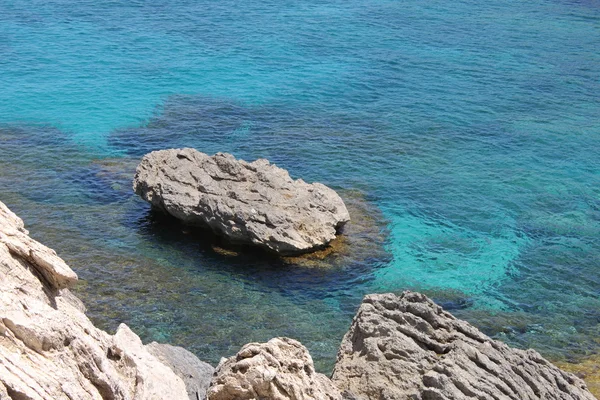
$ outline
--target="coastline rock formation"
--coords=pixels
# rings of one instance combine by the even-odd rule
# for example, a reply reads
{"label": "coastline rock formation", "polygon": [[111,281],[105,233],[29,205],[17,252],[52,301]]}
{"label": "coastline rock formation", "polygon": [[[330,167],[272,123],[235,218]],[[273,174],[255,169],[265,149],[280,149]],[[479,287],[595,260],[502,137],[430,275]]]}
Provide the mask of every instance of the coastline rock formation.
{"label": "coastline rock formation", "polygon": [[145,155],[137,168],[133,186],[135,192],[156,207],[188,224],[208,227],[216,234],[234,243],[254,245],[282,255],[297,254],[311,251],[322,247],[335,238],[336,234],[350,218],[342,199],[331,189],[319,183],[308,184],[300,179],[292,180],[287,171],[271,164],[263,158],[250,163],[235,159],[231,154],[219,153],[209,156],[194,149],[187,148],[156,151]]}
{"label": "coastline rock formation", "polygon": [[284,400],[374,400],[391,399],[434,400],[456,400],[469,398],[502,400],[557,399],[590,400],[595,399],[582,380],[557,368],[533,350],[518,350],[491,339],[466,322],[455,318],[424,295],[416,293],[366,295],[342,343],[331,379],[315,371],[312,359],[305,347],[294,339],[276,338],[266,343],[248,343],[233,357],[222,360],[216,370],[182,348],[154,343],[144,346],[140,338],[122,323],[114,336],[97,329],[85,315],[83,304],[68,290],[77,280],[76,274],[50,249],[29,237],[21,220],[0,201],[0,399],[23,400],[53,399],[176,400],[242,400],[261,399]]}
{"label": "coastline rock formation", "polygon": [[55,252],[29,237],[21,220],[0,201],[0,399],[26,400],[57,399],[188,399],[185,384],[173,371],[148,352],[138,336],[122,323],[114,336],[96,328],[84,314],[81,302],[67,289],[77,281],[77,276]]}
{"label": "coastline rock formation", "polygon": [[217,369],[208,392],[207,400],[250,400],[259,399],[282,400],[341,400],[340,392],[326,376],[315,372],[312,359],[307,350],[300,342],[287,338],[275,338],[265,343],[250,343],[245,345],[235,356],[222,360]]}
{"label": "coastline rock formation", "polygon": [[215,368],[209,364],[200,360],[192,353],[182,347],[165,344],[160,344],[155,341],[145,346],[148,351],[175,372],[185,383],[187,389],[189,400],[205,399],[207,390],[210,384]]}
{"label": "coastline rock formation", "polygon": [[528,400],[533,399],[594,399],[582,380],[554,366],[535,351],[514,349],[501,342],[493,340],[468,323],[455,318],[424,295],[412,292],[405,292],[400,296],[389,294],[366,295],[348,333],[344,336],[333,372],[332,379],[348,398],[356,400],[369,399],[463,399],[467,398]]}

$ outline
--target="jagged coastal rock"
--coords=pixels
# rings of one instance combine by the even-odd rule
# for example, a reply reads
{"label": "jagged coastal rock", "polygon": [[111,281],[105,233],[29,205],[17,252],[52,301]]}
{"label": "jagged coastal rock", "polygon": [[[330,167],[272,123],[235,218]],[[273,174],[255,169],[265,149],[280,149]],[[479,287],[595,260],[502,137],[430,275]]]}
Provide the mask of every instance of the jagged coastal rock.
{"label": "jagged coastal rock", "polygon": [[282,400],[341,400],[340,392],[330,380],[325,375],[315,372],[312,359],[307,350],[300,342],[287,338],[275,338],[265,343],[251,343],[244,346],[235,356],[222,360],[217,369],[208,392],[208,400],[250,400],[259,399]]}
{"label": "jagged coastal rock", "polygon": [[154,206],[189,224],[208,227],[217,234],[235,243],[250,244],[284,255],[308,252],[322,247],[335,238],[336,234],[350,218],[342,199],[331,189],[319,183],[308,184],[300,179],[292,180],[287,171],[271,164],[263,158],[250,163],[236,159],[230,154],[220,153],[210,156],[191,148],[156,151],[145,155],[137,168],[133,186],[135,192]]}
{"label": "jagged coastal rock", "polygon": [[234,356],[223,360],[215,370],[183,348],[154,343],[144,346],[138,336],[122,323],[113,336],[95,327],[85,315],[83,304],[68,290],[77,280],[77,276],[55,252],[29,237],[21,220],[0,201],[0,400],[70,400],[74,399],[155,400],[260,400],[378,400],[387,399],[438,400],[487,399],[534,400],[594,400],[582,380],[555,367],[533,350],[518,350],[491,339],[466,322],[455,318],[424,295],[412,292],[370,295],[365,297],[341,345],[331,379],[315,371],[312,359],[305,347],[294,339],[276,338],[266,343],[249,343]]}
{"label": "jagged coastal rock", "polygon": [[352,323],[350,330],[344,337],[339,351],[332,378],[333,382],[351,399],[463,399],[467,398],[528,400],[533,399],[594,399],[582,380],[557,368],[532,349],[525,351],[511,348],[505,344],[491,339],[466,322],[455,318],[424,295],[412,292],[406,292],[399,296],[391,294],[369,295],[365,297]]}
{"label": "jagged coastal rock", "polygon": [[253,399],[304,400],[340,399],[351,400],[459,400],[467,399],[514,400],[554,399],[559,400],[595,400],[582,380],[554,366],[535,351],[514,349],[505,344],[491,339],[466,322],[455,318],[424,295],[413,292],[404,292],[400,297],[393,294],[368,295],[364,299],[348,333],[344,336],[331,380],[314,371],[312,360],[305,347],[293,339],[276,338],[262,344],[254,343],[245,345],[235,356],[222,360],[215,373],[208,391],[208,400],[249,400]]}
{"label": "jagged coastal rock", "polygon": [[77,276],[55,252],[29,237],[21,220],[0,201],[0,399],[27,400],[51,399],[55,400],[92,399],[188,399],[185,384],[173,371],[148,352],[138,336],[122,323],[114,336],[96,328],[82,311],[82,304],[67,289],[77,281]]}

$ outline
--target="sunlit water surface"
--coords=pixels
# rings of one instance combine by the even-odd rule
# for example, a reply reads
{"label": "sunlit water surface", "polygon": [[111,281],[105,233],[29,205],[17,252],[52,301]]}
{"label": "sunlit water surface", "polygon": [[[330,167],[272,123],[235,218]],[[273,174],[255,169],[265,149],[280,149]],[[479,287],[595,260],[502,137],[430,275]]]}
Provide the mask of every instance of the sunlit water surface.
{"label": "sunlit water surface", "polygon": [[[125,321],[144,339],[183,345],[211,363],[238,350],[242,344],[284,335],[299,339],[308,347],[320,370],[327,371],[364,293],[418,289],[493,336],[520,347],[533,347],[552,358],[576,359],[599,351],[600,325],[600,6],[597,0],[469,1],[254,1],[29,1],[0,0],[0,198],[24,219],[33,236],[55,249],[82,278],[77,290],[95,323],[110,331]],[[237,254],[220,250],[211,238],[151,212],[148,205],[132,194],[131,183],[136,163],[149,150],[186,146],[210,153],[225,151],[247,160],[265,157],[304,180],[322,182],[338,190],[351,206],[353,220],[339,249],[316,260],[282,260],[248,252]]]}

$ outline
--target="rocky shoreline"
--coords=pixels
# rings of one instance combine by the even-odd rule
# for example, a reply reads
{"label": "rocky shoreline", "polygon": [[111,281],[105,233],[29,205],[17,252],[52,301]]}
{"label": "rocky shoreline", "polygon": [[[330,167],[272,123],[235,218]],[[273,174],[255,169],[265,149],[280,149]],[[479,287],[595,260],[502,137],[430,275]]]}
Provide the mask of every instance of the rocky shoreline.
{"label": "rocky shoreline", "polygon": [[77,275],[50,249],[30,238],[21,220],[0,201],[0,269],[2,277],[0,281],[0,398],[17,400],[32,399],[188,399],[185,383],[169,367],[159,361],[126,325],[122,324],[113,336],[95,327],[85,314],[83,305],[69,290],[77,281]]}
{"label": "rocky shoreline", "polygon": [[423,295],[416,293],[370,295],[365,298],[342,342],[332,378],[317,373],[306,348],[291,338],[275,338],[266,343],[248,343],[234,356],[221,361],[215,370],[183,348],[154,343],[143,345],[139,337],[123,323],[113,336],[96,328],[85,315],[83,305],[69,290],[77,281],[76,274],[50,249],[30,238],[21,220],[0,201],[0,269],[3,278],[0,283],[0,399],[203,399],[217,400],[226,399],[460,399],[466,398],[499,399],[595,399],[582,380],[557,368],[533,350],[518,350],[491,339],[466,322],[457,319]]}

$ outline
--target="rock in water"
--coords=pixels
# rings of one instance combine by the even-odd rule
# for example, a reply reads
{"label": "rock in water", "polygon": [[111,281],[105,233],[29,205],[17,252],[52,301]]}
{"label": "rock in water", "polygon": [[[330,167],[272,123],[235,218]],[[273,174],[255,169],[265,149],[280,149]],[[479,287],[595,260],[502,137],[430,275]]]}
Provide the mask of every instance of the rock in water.
{"label": "rock in water", "polygon": [[336,234],[350,218],[342,199],[331,189],[319,183],[308,184],[300,179],[292,180],[287,171],[271,164],[263,158],[250,163],[235,159],[231,154],[219,153],[209,156],[194,149],[187,148],[156,151],[144,156],[136,171],[133,187],[136,193],[156,207],[189,224],[209,227],[213,232],[235,243],[252,244],[283,255],[307,252],[324,246],[335,238]]}
{"label": "rock in water", "polygon": [[306,348],[298,341],[287,338],[275,338],[266,343],[250,343],[243,346],[236,356],[222,360],[217,369],[208,391],[208,400],[256,400],[260,399],[279,400],[341,400],[341,396],[339,391],[326,376],[315,372],[313,362]]}
{"label": "rock in water", "polygon": [[472,399],[512,399],[516,400],[541,399],[594,399],[582,380],[557,368],[535,351],[514,349],[503,343],[491,339],[466,322],[455,318],[421,293],[405,292],[400,296],[389,294],[369,295],[365,297],[340,347],[332,378],[333,382],[351,399],[412,399],[417,400]]}
{"label": "rock in water", "polygon": [[124,400],[167,399],[188,400],[185,384],[175,373],[146,350],[139,337],[122,323],[114,337],[95,327],[83,312],[81,304],[67,289],[77,281],[77,276],[55,252],[29,237],[21,220],[0,201],[0,399],[29,400],[115,399]]}

